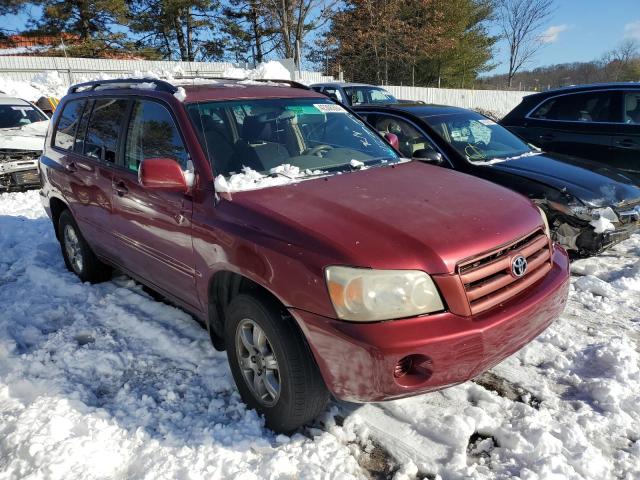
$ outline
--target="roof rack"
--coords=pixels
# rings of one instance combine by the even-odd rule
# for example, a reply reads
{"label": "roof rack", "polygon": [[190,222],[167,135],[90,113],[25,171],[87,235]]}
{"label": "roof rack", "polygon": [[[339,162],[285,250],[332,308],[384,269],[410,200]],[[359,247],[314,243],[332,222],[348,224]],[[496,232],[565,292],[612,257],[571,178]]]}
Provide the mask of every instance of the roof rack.
{"label": "roof rack", "polygon": [[296,81],[285,79],[254,79],[246,77],[244,78],[218,77],[208,77],[200,75],[193,76],[193,75],[176,77],[175,80],[178,84],[184,80],[197,80],[232,81],[241,82],[252,81],[264,83],[280,83],[289,85],[290,87],[310,90],[310,87],[302,83]]}
{"label": "roof rack", "polygon": [[89,91],[98,89],[99,87],[108,86],[112,86],[112,88],[127,87],[131,88],[132,85],[137,85],[145,83],[152,83],[156,86],[156,90],[168,92],[173,94],[178,90],[177,87],[166,81],[152,78],[126,78],[122,79],[98,80],[72,85],[67,92],[69,94],[76,93],[82,91]]}
{"label": "roof rack", "polygon": [[[151,83],[155,85],[157,91],[163,91],[173,94],[179,89],[168,81],[151,78],[123,78],[120,79],[96,80],[73,85],[69,88],[67,93],[70,94],[86,91],[96,90],[102,87],[121,88],[131,88],[132,85],[146,84]],[[293,88],[297,88],[311,90],[308,86],[299,82],[291,80],[269,79],[255,79],[245,78],[243,79],[218,77],[186,76],[182,76],[174,80],[176,81],[200,79],[209,80],[248,81],[253,81],[263,83],[279,83],[288,85]]]}
{"label": "roof rack", "polygon": [[295,88],[299,88],[307,90],[308,90],[312,89],[310,87],[302,83],[296,81],[290,80],[268,79],[246,79],[249,80],[253,80],[259,82],[270,83],[268,82],[278,83],[282,83],[287,84],[292,87]]}

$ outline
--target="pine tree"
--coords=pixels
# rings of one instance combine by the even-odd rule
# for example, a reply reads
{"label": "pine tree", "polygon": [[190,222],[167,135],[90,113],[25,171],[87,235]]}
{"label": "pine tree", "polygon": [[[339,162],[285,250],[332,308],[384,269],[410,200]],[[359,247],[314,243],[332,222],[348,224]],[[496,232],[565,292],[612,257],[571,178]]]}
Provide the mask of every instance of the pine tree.
{"label": "pine tree", "polygon": [[222,46],[213,33],[216,29],[215,24],[220,22],[219,5],[216,1],[206,0],[130,0],[130,15],[129,28],[140,37],[137,42],[138,47],[145,47],[157,50],[162,57],[169,59],[175,58],[185,61],[194,61],[198,59],[214,59],[222,55]]}
{"label": "pine tree", "polygon": [[316,52],[313,58],[330,66],[330,73],[335,74],[338,68],[344,71],[346,77],[351,80],[372,83],[430,85],[437,84],[439,77],[444,86],[456,86],[467,85],[482,71],[490,67],[488,63],[492,57],[492,47],[497,39],[488,34],[485,24],[492,14],[492,1],[485,0],[348,0],[343,8],[333,18],[330,28],[318,45],[326,47],[325,52]]}
{"label": "pine tree", "polygon": [[106,50],[122,49],[129,46],[124,32],[116,32],[113,28],[126,24],[128,8],[124,0],[77,0],[73,1],[59,0],[39,0],[36,4],[43,6],[43,16],[33,23],[37,32],[58,36],[61,32],[77,38],[70,46],[69,51],[72,55],[89,56],[102,56]]}

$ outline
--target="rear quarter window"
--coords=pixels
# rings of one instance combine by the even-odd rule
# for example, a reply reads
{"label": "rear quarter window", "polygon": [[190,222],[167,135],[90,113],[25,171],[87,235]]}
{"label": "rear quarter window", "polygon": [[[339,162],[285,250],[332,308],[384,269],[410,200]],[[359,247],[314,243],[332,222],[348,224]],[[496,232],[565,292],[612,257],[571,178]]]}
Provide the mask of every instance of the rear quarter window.
{"label": "rear quarter window", "polygon": [[592,122],[608,122],[613,120],[612,104],[613,92],[586,92],[581,93],[562,95],[548,99],[531,113],[530,117],[535,119],[583,122],[587,123]]}
{"label": "rear quarter window", "polygon": [[79,120],[84,108],[85,102],[84,100],[73,100],[66,103],[62,112],[55,131],[53,141],[54,146],[66,150],[72,150],[74,146],[74,140]]}

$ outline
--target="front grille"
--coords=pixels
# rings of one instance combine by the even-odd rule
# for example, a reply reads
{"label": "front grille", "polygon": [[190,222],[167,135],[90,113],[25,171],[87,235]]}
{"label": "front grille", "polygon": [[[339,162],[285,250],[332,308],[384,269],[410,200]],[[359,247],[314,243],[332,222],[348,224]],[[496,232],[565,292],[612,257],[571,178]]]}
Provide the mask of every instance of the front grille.
{"label": "front grille", "polygon": [[[472,315],[482,312],[508,300],[544,277],[551,269],[551,254],[549,238],[541,231],[537,231],[517,241],[458,265],[458,274],[462,282]],[[515,277],[511,272],[512,260],[517,254],[525,257],[527,261],[527,271],[522,277]]]}

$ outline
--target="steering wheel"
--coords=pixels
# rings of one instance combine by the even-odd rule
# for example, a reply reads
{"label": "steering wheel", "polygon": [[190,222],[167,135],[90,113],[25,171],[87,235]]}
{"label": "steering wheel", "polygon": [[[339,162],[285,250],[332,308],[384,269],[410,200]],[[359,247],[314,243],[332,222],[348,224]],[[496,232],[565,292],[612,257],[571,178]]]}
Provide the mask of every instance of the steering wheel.
{"label": "steering wheel", "polygon": [[320,156],[319,153],[325,150],[329,150],[334,148],[333,146],[326,144],[321,144],[314,147],[308,149],[303,152],[304,155],[316,155]]}

